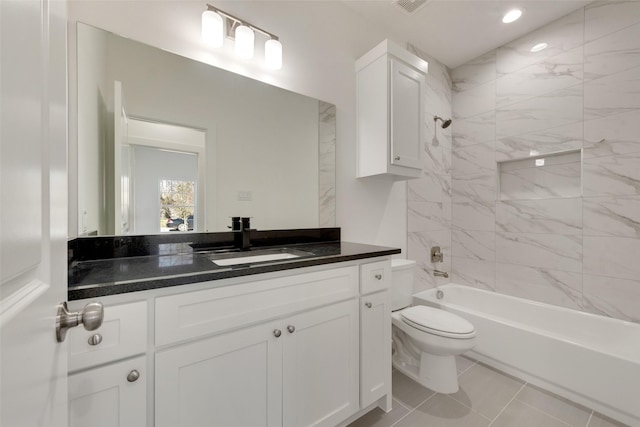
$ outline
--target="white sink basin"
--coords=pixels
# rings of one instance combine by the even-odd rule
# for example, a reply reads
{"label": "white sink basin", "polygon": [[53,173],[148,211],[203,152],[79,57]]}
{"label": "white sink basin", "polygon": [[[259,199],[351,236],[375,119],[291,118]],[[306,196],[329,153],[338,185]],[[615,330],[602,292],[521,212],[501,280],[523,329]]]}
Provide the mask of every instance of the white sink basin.
{"label": "white sink basin", "polygon": [[212,260],[216,265],[221,266],[229,266],[252,263],[281,260],[296,258],[300,257],[300,255],[284,252],[285,253],[280,253],[260,255],[254,255],[221,259]]}

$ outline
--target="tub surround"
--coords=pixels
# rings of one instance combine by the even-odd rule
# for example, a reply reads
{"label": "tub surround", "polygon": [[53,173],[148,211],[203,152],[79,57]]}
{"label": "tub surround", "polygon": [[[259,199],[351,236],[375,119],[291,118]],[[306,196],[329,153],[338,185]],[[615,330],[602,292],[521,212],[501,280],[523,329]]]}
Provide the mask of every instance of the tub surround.
{"label": "tub surround", "polygon": [[341,262],[391,255],[400,253],[399,249],[346,242],[340,242],[340,228],[252,231],[251,239],[252,249],[285,248],[310,254],[296,258],[232,266],[217,266],[203,252],[210,250],[233,249],[233,233],[188,233],[184,234],[82,238],[71,240],[68,244],[69,256],[68,300],[75,300],[224,279]]}

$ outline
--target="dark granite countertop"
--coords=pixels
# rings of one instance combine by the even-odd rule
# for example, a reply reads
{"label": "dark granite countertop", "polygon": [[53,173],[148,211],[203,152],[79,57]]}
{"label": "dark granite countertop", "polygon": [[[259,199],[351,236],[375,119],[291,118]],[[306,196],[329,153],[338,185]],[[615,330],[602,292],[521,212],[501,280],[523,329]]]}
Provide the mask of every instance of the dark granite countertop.
{"label": "dark granite countertop", "polygon": [[[75,260],[69,267],[68,300],[75,300],[147,290],[251,275],[363,259],[396,254],[400,253],[400,249],[345,242],[317,242],[283,245],[289,249],[306,252],[303,256],[290,259],[232,266],[217,266],[204,252],[190,251],[139,256],[118,257],[103,259]],[[269,248],[264,246],[255,249],[262,251]],[[251,251],[242,253],[250,255]]]}

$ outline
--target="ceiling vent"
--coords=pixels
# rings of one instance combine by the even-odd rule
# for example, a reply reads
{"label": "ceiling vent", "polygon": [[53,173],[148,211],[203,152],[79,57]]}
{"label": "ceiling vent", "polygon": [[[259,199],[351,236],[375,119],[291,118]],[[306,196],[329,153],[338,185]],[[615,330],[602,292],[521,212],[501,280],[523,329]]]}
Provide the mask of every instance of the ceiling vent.
{"label": "ceiling vent", "polygon": [[398,6],[401,10],[407,14],[412,14],[414,13],[432,1],[433,0],[393,0],[393,3]]}

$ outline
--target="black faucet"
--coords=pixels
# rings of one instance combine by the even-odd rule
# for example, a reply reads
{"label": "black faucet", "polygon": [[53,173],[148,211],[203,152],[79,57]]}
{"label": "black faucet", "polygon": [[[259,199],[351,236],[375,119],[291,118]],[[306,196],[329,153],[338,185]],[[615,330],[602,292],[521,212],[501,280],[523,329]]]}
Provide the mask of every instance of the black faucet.
{"label": "black faucet", "polygon": [[232,217],[232,230],[234,234],[234,246],[241,250],[249,250],[251,245],[251,238],[250,217]]}

